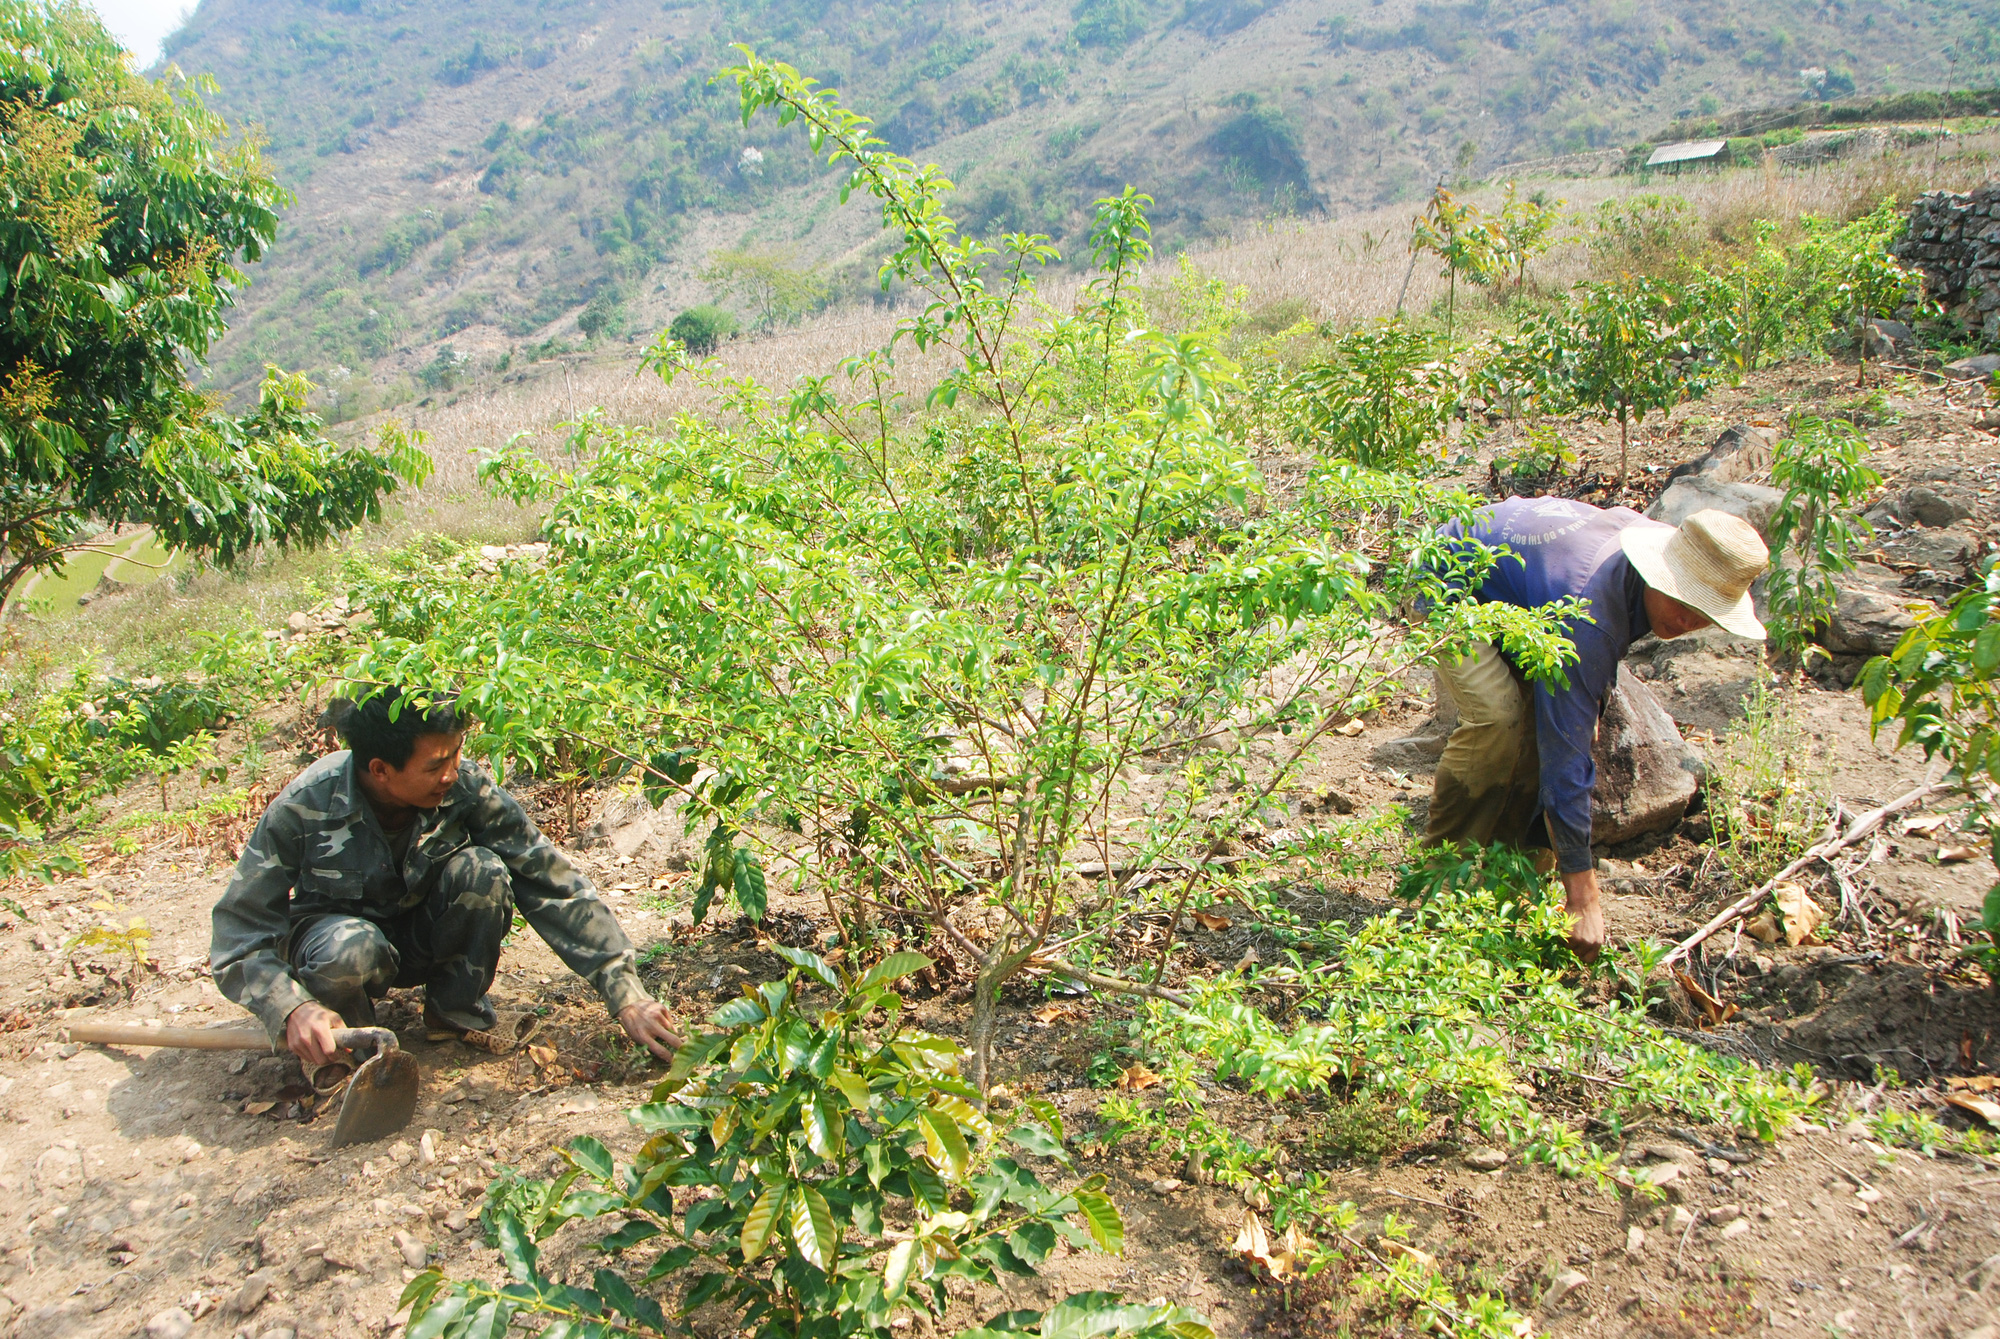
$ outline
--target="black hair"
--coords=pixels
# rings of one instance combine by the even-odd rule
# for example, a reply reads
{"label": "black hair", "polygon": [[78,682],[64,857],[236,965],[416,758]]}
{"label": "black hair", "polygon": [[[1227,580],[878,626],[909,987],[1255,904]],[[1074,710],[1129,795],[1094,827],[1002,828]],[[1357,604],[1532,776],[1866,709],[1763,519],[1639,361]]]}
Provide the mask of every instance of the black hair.
{"label": "black hair", "polygon": [[412,694],[407,700],[400,688],[389,685],[358,703],[345,699],[335,699],[326,713],[349,747],[358,768],[365,769],[377,757],[399,770],[409,762],[419,736],[426,734],[450,735],[462,732],[468,725],[451,695]]}

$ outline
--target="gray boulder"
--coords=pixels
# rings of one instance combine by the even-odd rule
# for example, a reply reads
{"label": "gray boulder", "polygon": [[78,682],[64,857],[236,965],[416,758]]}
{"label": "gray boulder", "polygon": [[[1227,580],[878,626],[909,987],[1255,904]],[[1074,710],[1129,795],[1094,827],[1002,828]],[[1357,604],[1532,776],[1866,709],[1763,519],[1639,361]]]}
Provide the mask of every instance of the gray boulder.
{"label": "gray boulder", "polygon": [[1888,558],[1938,573],[1963,574],[1980,551],[1981,543],[1978,537],[1958,529],[1917,528],[1902,531],[1885,537],[1880,546]]}
{"label": "gray boulder", "polygon": [[1434,714],[1420,723],[1413,734],[1387,741],[1371,750],[1370,759],[1375,765],[1407,771],[1433,768],[1460,719],[1456,703],[1442,679],[1433,676],[1436,706]]}
{"label": "gray boulder", "polygon": [[1925,610],[1934,610],[1928,601],[1915,598],[1898,587],[1896,574],[1873,564],[1862,564],[1852,572],[1836,576],[1836,604],[1830,623],[1818,636],[1823,647],[1838,655],[1868,656],[1889,653]]}
{"label": "gray boulder", "polygon": [[1737,516],[1749,523],[1768,542],[1770,522],[1784,495],[1779,491],[1764,485],[1719,479],[1714,474],[1699,473],[1685,476],[1673,482],[1646,512],[1647,517],[1677,526],[1696,512],[1713,508]]}
{"label": "gray boulder", "polygon": [[1943,481],[1916,484],[1897,491],[1878,502],[1865,513],[1865,519],[1876,528],[1919,525],[1943,528],[1972,517],[1977,497],[1971,490]]}
{"label": "gray boulder", "polygon": [[1719,482],[1736,482],[1751,479],[1765,472],[1772,462],[1777,436],[1775,429],[1755,424],[1737,424],[1724,431],[1706,453],[1694,460],[1675,466],[1667,476],[1668,483],[1693,475],[1707,475]]}
{"label": "gray boulder", "polygon": [[1885,359],[1897,356],[1912,344],[1914,335],[1910,327],[1903,323],[1889,320],[1870,320],[1864,328],[1863,340],[1867,356],[1872,359]]}
{"label": "gray boulder", "polygon": [[1945,365],[1942,371],[1945,376],[1952,379],[1974,381],[1987,379],[2000,372],[2000,354],[1982,354],[1958,360]]}
{"label": "gray boulder", "polygon": [[1675,723],[1649,689],[1622,663],[1599,723],[1594,752],[1597,776],[1593,799],[1592,844],[1613,844],[1672,829],[1685,815],[1704,773],[1700,755],[1683,740]]}

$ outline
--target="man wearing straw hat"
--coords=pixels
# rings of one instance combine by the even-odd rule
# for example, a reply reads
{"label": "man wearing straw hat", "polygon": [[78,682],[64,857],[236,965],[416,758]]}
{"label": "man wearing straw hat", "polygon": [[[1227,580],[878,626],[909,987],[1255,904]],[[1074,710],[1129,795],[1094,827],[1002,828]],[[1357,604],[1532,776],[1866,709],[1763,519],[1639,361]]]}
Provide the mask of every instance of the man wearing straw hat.
{"label": "man wearing straw hat", "polygon": [[1438,681],[1458,706],[1459,720],[1438,763],[1424,844],[1506,842],[1526,847],[1550,845],[1573,923],[1569,944],[1587,962],[1595,959],[1606,937],[1591,846],[1595,730],[1621,660],[1641,637],[1677,638],[1710,626],[1753,641],[1766,635],[1753,610],[1749,587],[1768,565],[1769,552],[1754,528],[1736,516],[1714,509],[1696,512],[1675,528],[1623,508],[1601,509],[1563,498],[1511,498],[1479,513],[1468,532],[1456,521],[1442,531],[1448,539],[1470,539],[1501,553],[1473,597],[1533,609],[1570,596],[1586,601],[1588,619],[1571,619],[1564,628],[1579,657],[1567,670],[1568,685],[1533,684],[1490,642],[1455,663],[1436,666]]}

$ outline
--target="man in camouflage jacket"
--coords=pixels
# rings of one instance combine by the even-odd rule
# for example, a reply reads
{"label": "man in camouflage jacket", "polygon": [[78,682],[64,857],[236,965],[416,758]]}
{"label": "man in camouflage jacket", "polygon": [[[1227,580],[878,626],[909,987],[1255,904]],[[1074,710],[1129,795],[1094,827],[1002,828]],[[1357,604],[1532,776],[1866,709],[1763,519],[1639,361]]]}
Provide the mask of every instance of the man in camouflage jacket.
{"label": "man in camouflage jacket", "polygon": [[434,1040],[456,1034],[476,1043],[491,1036],[497,1020],[487,996],[516,909],[572,970],[592,984],[632,1039],[665,1058],[679,1042],[670,1017],[639,982],[632,946],[590,883],[535,827],[514,798],[459,754],[465,728],[450,705],[419,706],[392,688],[345,712],[349,750],[326,756],[291,782],[269,807],[245,846],[233,879],[213,911],[212,970],[221,993],[257,1014],[272,1037],[313,1065],[333,1058],[332,1029],[373,1023],[374,1001],[392,987],[425,986],[425,1026]]}

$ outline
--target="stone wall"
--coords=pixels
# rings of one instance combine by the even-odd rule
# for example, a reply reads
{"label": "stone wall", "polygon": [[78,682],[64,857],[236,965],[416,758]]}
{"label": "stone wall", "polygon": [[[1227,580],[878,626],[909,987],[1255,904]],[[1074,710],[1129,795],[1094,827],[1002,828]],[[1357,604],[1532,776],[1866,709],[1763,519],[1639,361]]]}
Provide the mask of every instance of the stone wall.
{"label": "stone wall", "polygon": [[1890,248],[1899,259],[1926,273],[1928,295],[1968,329],[1980,332],[1988,342],[2000,343],[2000,180],[1966,193],[1938,191],[1921,195],[1912,207],[1907,235]]}

